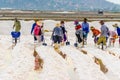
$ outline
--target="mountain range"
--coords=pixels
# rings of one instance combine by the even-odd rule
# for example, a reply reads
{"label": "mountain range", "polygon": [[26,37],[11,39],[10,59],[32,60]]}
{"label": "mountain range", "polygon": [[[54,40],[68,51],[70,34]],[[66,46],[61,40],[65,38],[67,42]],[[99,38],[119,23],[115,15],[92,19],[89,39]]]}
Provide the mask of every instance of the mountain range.
{"label": "mountain range", "polygon": [[120,11],[120,5],[115,4],[107,1],[105,0],[1,0],[0,3],[0,8],[3,9],[4,7],[4,9],[8,8],[11,9],[15,9],[30,10],[58,10],[73,11],[95,11],[101,9],[107,11]]}

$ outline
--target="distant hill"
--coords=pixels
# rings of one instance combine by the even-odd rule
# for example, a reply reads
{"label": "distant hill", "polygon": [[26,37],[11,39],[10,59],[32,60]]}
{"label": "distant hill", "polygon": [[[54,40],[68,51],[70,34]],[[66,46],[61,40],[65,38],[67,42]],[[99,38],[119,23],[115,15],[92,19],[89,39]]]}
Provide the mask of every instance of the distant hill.
{"label": "distant hill", "polygon": [[16,9],[31,10],[65,10],[69,11],[73,10],[72,11],[76,10],[83,11],[92,11],[90,10],[94,11],[100,9],[102,9],[108,11],[120,11],[120,5],[114,4],[109,2],[105,0],[0,0],[0,8],[7,8],[11,9],[9,8]]}

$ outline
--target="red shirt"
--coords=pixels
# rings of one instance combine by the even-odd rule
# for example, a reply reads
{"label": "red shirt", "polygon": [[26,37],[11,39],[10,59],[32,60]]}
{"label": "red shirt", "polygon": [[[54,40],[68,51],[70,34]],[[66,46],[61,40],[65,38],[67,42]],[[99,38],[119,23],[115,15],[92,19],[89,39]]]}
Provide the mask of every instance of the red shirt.
{"label": "red shirt", "polygon": [[83,27],[80,25],[76,25],[75,30],[78,30]]}

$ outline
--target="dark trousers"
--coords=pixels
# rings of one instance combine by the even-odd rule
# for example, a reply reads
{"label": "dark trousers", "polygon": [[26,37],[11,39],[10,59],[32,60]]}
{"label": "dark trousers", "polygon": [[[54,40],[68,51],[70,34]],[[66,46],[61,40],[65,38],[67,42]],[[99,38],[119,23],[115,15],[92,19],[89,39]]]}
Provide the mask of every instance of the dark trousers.
{"label": "dark trousers", "polygon": [[34,41],[38,40],[37,39],[34,34]]}
{"label": "dark trousers", "polygon": [[58,45],[61,41],[61,36],[55,35],[57,36],[53,36],[53,39],[54,43],[58,43]]}
{"label": "dark trousers", "polygon": [[44,35],[41,35],[40,39],[41,37],[41,41],[44,41]]}
{"label": "dark trousers", "polygon": [[94,43],[96,44],[99,38],[100,37],[94,36]]}
{"label": "dark trousers", "polygon": [[81,38],[80,34],[76,34],[76,36],[78,40],[79,44],[80,43],[82,42],[82,38]]}

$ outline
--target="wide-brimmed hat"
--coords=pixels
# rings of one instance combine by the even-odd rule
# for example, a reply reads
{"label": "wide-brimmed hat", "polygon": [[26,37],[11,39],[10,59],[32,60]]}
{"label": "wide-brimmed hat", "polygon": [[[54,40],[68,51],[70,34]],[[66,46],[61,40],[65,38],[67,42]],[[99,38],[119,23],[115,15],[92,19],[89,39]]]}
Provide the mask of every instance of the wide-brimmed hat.
{"label": "wide-brimmed hat", "polygon": [[96,28],[93,27],[95,26],[91,26],[90,28],[91,30]]}
{"label": "wide-brimmed hat", "polygon": [[116,23],[113,25],[111,26],[115,27],[118,27],[118,24]]}
{"label": "wide-brimmed hat", "polygon": [[56,27],[60,27],[60,24],[58,23],[56,23]]}

